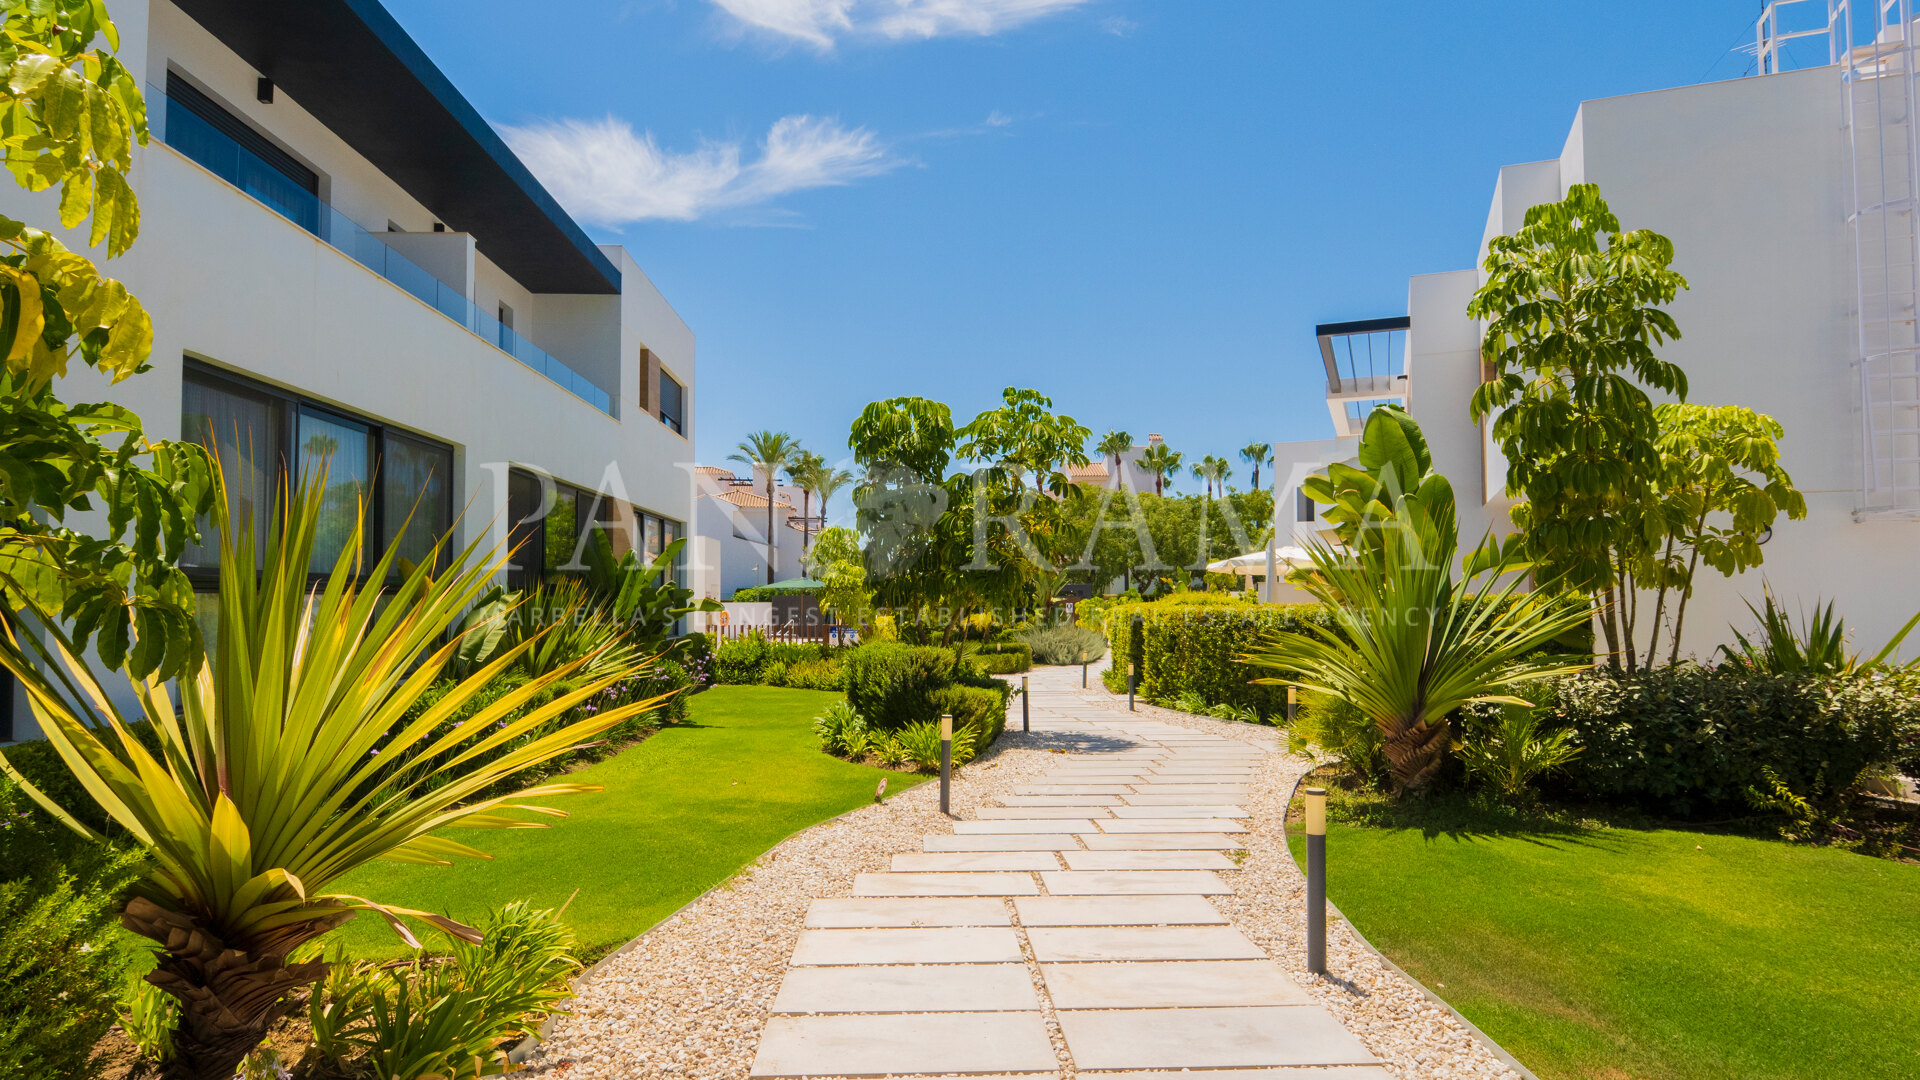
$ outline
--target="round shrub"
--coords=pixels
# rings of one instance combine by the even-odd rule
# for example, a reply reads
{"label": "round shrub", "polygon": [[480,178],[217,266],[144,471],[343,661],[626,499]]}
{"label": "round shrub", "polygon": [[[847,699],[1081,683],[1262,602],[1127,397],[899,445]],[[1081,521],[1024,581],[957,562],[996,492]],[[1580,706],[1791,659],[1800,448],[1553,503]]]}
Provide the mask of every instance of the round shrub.
{"label": "round shrub", "polygon": [[936,692],[955,683],[956,659],[954,652],[942,648],[910,646],[896,642],[875,642],[852,649],[845,659],[846,689],[850,703],[876,728],[891,729],[937,717],[939,711],[935,699]]}

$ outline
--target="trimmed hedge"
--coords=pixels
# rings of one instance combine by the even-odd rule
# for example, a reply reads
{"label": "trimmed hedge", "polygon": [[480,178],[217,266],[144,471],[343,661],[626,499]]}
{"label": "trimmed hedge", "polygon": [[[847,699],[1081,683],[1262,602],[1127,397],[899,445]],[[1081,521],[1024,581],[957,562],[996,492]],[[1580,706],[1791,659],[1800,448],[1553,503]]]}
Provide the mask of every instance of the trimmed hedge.
{"label": "trimmed hedge", "polygon": [[1002,641],[985,644],[966,646],[965,658],[981,671],[989,675],[1002,674],[1016,674],[1028,671],[1033,663],[1032,649],[1022,641]]}
{"label": "trimmed hedge", "polygon": [[951,686],[935,693],[935,702],[939,712],[953,714],[956,733],[971,723],[975,728],[974,756],[984,753],[1003,732],[1006,719],[1005,696],[990,689],[967,686]]}
{"label": "trimmed hedge", "polygon": [[[1271,605],[1237,601],[1201,593],[1188,593],[1158,601],[1117,605],[1107,611],[1105,630],[1115,658],[1139,656],[1142,670],[1138,693],[1153,701],[1173,700],[1191,692],[1211,704],[1250,707],[1267,716],[1284,713],[1285,688],[1254,684],[1250,680],[1263,676],[1236,658],[1259,644],[1262,639],[1278,633],[1303,631],[1308,625],[1330,626],[1332,616],[1322,604]],[[1142,616],[1142,640],[1134,642],[1133,616]]]}
{"label": "trimmed hedge", "polygon": [[1798,675],[1755,675],[1732,670],[1680,665],[1627,675],[1598,670],[1556,680],[1544,706],[1546,725],[1571,726],[1583,751],[1563,772],[1559,784],[1576,796],[1642,804],[1679,816],[1750,812],[1747,788],[1770,791],[1762,771],[1769,768],[1795,793],[1809,798],[1850,788],[1864,769],[1896,760],[1920,726],[1920,700],[1910,679]]}
{"label": "trimmed hedge", "polygon": [[[831,660],[850,651],[820,643],[770,642],[757,632],[747,637],[730,639],[720,643],[713,651],[713,672],[716,683],[727,685],[783,685],[788,672],[797,664]],[[781,665],[776,672],[772,665]]]}
{"label": "trimmed hedge", "polygon": [[896,642],[875,642],[855,647],[845,658],[846,691],[850,702],[872,728],[891,729],[938,717],[940,710],[935,694],[955,684],[958,666],[956,652],[936,647],[912,646]]}

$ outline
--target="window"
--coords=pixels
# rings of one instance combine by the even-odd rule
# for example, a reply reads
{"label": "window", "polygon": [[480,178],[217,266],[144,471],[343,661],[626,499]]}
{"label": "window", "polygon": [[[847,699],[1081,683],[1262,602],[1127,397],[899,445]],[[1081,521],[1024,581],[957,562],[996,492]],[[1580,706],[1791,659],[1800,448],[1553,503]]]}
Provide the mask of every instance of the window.
{"label": "window", "polygon": [[[231,517],[250,526],[263,551],[271,512],[290,470],[303,479],[326,469],[326,489],[309,572],[327,574],[356,530],[364,530],[365,553],[372,558],[398,538],[401,554],[416,563],[426,559],[437,539],[452,529],[453,450],[446,445],[397,431],[280,392],[215,373],[189,362],[183,380],[182,431],[207,446],[227,475],[234,499]],[[212,525],[202,523],[203,543],[189,548],[182,563],[198,584],[208,587],[218,580],[220,546]],[[450,553],[443,547],[440,554],[443,566]]]}
{"label": "window", "polygon": [[1296,521],[1301,522],[1310,522],[1315,520],[1317,516],[1317,510],[1315,502],[1309,497],[1303,488],[1296,488]]}
{"label": "window", "polygon": [[174,72],[167,72],[166,142],[193,160],[310,231],[319,231],[318,175]]}
{"label": "window", "polygon": [[514,313],[512,308],[504,303],[499,303],[497,316],[499,327],[497,344],[503,350],[513,354],[514,320]]}
{"label": "window", "polygon": [[662,369],[659,378],[659,419],[677,434],[684,434],[684,387]]}

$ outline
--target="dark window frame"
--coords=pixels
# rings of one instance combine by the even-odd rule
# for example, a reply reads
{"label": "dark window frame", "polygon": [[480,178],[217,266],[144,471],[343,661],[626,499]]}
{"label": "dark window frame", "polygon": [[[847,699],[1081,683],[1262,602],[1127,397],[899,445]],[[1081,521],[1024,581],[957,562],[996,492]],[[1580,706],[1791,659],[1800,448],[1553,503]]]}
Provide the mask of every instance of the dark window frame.
{"label": "dark window frame", "polygon": [[1318,519],[1317,503],[1308,496],[1303,487],[1296,487],[1296,522],[1312,522]]}
{"label": "dark window frame", "polygon": [[[456,453],[453,445],[412,430],[388,425],[333,404],[319,401],[187,356],[184,362],[182,381],[195,381],[247,395],[266,398],[280,413],[281,443],[274,464],[275,491],[290,489],[294,468],[299,459],[299,417],[302,411],[367,428],[374,443],[374,466],[368,490],[363,551],[376,554],[386,546],[385,486],[387,477],[380,465],[385,461],[388,431],[417,445],[446,452],[448,472],[443,509],[450,528],[454,521]],[[220,567],[185,566],[181,568],[198,592],[218,588]],[[442,567],[451,559],[452,541],[441,546]],[[310,572],[309,583],[325,581],[326,573]],[[364,572],[359,576],[362,587],[369,583],[371,576]]]}
{"label": "dark window frame", "polygon": [[[658,416],[661,422],[677,434],[684,436],[684,423],[686,387],[663,367],[659,371],[660,388],[658,393],[659,401]],[[670,411],[668,407],[668,400],[671,395],[675,407]],[[670,396],[667,388],[670,384],[673,389]]]}

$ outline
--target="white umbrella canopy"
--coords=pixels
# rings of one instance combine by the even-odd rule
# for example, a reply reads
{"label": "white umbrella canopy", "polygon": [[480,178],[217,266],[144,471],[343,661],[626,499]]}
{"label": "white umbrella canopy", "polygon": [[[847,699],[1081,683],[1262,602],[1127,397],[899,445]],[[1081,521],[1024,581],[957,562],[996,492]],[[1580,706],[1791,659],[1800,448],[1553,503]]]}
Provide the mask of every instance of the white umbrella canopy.
{"label": "white umbrella canopy", "polygon": [[[1261,576],[1267,574],[1268,562],[1267,550],[1260,550],[1209,563],[1207,567],[1208,572],[1239,574],[1245,576]],[[1285,564],[1288,568],[1312,566],[1311,555],[1304,549],[1293,544],[1274,548],[1273,554],[1276,563]]]}

